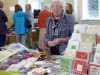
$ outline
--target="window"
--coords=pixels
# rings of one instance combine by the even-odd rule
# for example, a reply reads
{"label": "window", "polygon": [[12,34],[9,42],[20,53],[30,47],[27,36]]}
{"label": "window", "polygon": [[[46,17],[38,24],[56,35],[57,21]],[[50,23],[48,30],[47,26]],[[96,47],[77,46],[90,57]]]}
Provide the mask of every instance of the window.
{"label": "window", "polygon": [[28,0],[28,3],[31,4],[33,10],[36,9],[41,9],[41,5],[42,1],[40,0]]}
{"label": "window", "polygon": [[35,9],[41,9],[42,0],[19,0],[19,3],[22,7],[25,12],[25,4],[29,3],[29,5],[30,3],[32,7],[32,11]]}
{"label": "window", "polygon": [[74,11],[73,14],[75,17],[76,22],[78,19],[78,10],[77,6],[78,8],[78,4],[77,0],[73,0],[73,7]]}
{"label": "window", "polygon": [[82,0],[82,19],[85,20],[92,19],[94,20],[97,19],[95,20],[100,19],[100,0]]}
{"label": "window", "polygon": [[20,4],[24,11],[25,11],[25,4],[28,2],[25,0],[18,0],[19,5]]}

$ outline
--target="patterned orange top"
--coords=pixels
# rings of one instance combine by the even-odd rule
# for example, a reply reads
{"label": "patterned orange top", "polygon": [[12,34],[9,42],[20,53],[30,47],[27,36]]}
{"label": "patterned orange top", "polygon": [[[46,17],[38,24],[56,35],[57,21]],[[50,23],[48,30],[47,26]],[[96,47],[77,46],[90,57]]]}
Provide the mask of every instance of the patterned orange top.
{"label": "patterned orange top", "polygon": [[51,13],[49,11],[45,10],[44,10],[40,12],[38,18],[38,27],[43,28],[47,27],[46,26],[46,22],[49,16],[51,16]]}

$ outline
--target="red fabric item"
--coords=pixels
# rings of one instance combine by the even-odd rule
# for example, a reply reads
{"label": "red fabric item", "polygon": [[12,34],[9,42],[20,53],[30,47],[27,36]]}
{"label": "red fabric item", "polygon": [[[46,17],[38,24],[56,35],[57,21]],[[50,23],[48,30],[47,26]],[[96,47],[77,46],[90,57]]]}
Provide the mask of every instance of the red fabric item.
{"label": "red fabric item", "polygon": [[89,67],[89,66],[88,62],[80,60],[76,60],[78,59],[74,60],[73,66],[72,70],[73,68],[73,71],[75,74],[78,73],[78,75],[83,75],[87,74]]}
{"label": "red fabric item", "polygon": [[51,13],[49,11],[45,10],[44,10],[40,12],[38,18],[38,27],[43,28],[47,27],[46,26],[46,23],[49,16],[51,16]]}

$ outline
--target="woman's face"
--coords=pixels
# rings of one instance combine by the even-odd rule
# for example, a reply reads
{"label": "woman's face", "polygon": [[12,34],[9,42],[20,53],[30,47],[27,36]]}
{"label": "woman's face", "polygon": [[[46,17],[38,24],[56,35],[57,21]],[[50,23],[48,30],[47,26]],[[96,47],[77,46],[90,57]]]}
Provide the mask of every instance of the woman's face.
{"label": "woman's face", "polygon": [[28,5],[26,5],[26,9],[25,7],[26,11],[30,11],[31,9],[32,8]]}
{"label": "woman's face", "polygon": [[59,4],[56,3],[52,5],[51,9],[55,17],[56,15],[57,17],[62,15],[63,11],[63,6]]}
{"label": "woman's face", "polygon": [[72,14],[73,11],[72,6],[71,4],[66,4],[66,13],[68,14]]}
{"label": "woman's face", "polygon": [[70,9],[69,5],[67,3],[66,7],[66,11],[69,11]]}

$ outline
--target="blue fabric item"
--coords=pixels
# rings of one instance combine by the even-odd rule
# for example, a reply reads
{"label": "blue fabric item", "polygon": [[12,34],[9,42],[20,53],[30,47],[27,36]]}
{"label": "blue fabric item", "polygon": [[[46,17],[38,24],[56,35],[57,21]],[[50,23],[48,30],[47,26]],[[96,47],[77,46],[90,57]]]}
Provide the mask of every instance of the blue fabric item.
{"label": "blue fabric item", "polygon": [[18,12],[14,14],[13,19],[14,24],[15,26],[15,30],[16,34],[23,34],[23,35],[27,33],[27,28],[25,26],[25,22],[26,16],[24,12],[20,11],[18,11]]}
{"label": "blue fabric item", "polygon": [[[63,14],[59,21],[55,24],[54,18],[52,16],[48,18],[47,22],[46,26],[47,25],[46,29],[46,33],[45,42],[48,47],[48,41],[52,41],[57,38],[64,38],[69,37],[70,38],[74,30],[74,23],[75,25],[74,18],[72,16],[68,16],[64,14]],[[67,47],[67,43],[69,43],[67,42],[63,44],[60,44],[59,47],[60,53],[62,53],[65,49]]]}
{"label": "blue fabric item", "polygon": [[7,32],[7,27],[6,23],[8,20],[6,14],[4,13],[5,12],[0,9],[0,34],[6,34]]}

